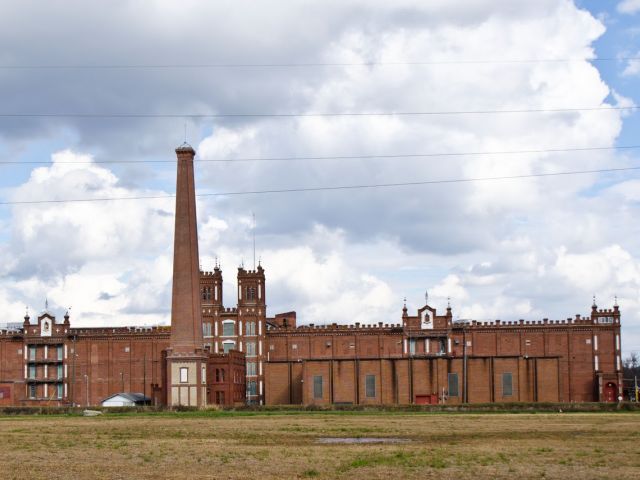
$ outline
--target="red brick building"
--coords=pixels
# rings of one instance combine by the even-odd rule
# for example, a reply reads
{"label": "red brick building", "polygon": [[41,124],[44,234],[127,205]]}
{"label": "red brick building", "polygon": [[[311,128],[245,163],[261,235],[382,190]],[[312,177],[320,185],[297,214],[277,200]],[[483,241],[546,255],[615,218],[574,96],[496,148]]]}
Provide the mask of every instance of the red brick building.
{"label": "red brick building", "polygon": [[188,144],[176,149],[178,163],[171,327],[72,328],[68,314],[61,323],[46,309],[33,323],[26,315],[21,327],[0,330],[0,405],[96,405],[109,396],[121,392],[144,393],[157,405],[202,407],[208,404],[264,403],[269,404],[384,404],[490,402],[558,402],[615,401],[622,393],[620,314],[618,307],[600,311],[594,303],[588,316],[554,320],[506,322],[454,322],[451,307],[441,316],[428,304],[410,316],[405,305],[398,323],[388,323],[387,319],[370,325],[350,324],[348,319],[320,326],[298,326],[295,311],[267,317],[265,270],[260,265],[254,270],[237,269],[237,304],[231,308],[223,306],[223,276],[217,265],[212,273],[199,271],[193,164],[195,152]]}

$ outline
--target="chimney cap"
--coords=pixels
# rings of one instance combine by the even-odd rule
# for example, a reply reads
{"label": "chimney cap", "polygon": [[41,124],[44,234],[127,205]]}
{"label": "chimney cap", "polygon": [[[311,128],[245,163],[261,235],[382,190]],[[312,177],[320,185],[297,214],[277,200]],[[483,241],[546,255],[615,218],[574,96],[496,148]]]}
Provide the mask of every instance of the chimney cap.
{"label": "chimney cap", "polygon": [[196,153],[192,146],[190,145],[186,142],[183,143],[183,144],[176,148],[176,150],[175,150],[177,154],[184,153],[191,153],[193,156]]}

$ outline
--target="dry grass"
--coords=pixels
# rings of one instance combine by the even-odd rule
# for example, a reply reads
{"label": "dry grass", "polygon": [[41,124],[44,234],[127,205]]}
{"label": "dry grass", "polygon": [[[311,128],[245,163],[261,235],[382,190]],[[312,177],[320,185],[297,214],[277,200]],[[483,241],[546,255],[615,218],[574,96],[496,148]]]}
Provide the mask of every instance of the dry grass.
{"label": "dry grass", "polygon": [[[209,412],[203,414],[109,415],[91,418],[69,416],[49,417],[0,417],[0,463],[4,479],[42,478],[123,479],[170,478],[181,479],[307,478],[330,479],[424,479],[533,478],[640,479],[640,413],[593,414],[477,414],[353,413],[243,414]],[[407,437],[411,442],[404,444],[322,445],[316,444],[318,437],[364,437]]]}

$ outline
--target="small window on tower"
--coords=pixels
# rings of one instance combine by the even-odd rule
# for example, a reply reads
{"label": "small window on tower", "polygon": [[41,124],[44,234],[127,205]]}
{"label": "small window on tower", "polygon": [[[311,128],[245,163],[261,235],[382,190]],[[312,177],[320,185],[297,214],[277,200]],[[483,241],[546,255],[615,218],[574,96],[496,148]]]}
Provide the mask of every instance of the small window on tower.
{"label": "small window on tower", "polygon": [[255,300],[256,296],[256,291],[255,287],[247,287],[246,292],[246,296],[247,300]]}
{"label": "small window on tower", "polygon": [[222,336],[234,336],[235,334],[234,322],[233,321],[229,321],[227,322],[223,322],[223,329]]}

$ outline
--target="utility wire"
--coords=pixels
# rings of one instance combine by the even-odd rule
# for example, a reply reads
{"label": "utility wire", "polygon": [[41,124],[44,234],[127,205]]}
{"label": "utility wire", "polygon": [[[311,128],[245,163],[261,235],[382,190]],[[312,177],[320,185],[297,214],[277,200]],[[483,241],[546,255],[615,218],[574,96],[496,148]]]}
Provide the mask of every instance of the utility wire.
{"label": "utility wire", "polygon": [[440,111],[373,112],[335,112],[313,113],[227,113],[207,114],[169,113],[171,114],[153,113],[75,113],[67,112],[45,113],[0,113],[0,118],[81,118],[86,119],[107,118],[111,119],[132,118],[183,118],[198,119],[221,118],[272,118],[315,117],[350,117],[393,116],[429,116],[452,115],[495,114],[542,113],[578,112],[585,111],[605,111],[638,110],[640,106],[633,105],[625,107],[619,106],[612,106],[564,108],[517,109],[495,110]]}
{"label": "utility wire", "polygon": [[640,60],[639,56],[622,56],[620,57],[579,58],[507,59],[450,60],[399,61],[345,62],[303,62],[297,63],[293,62],[271,63],[221,63],[145,64],[22,64],[12,65],[8,64],[0,65],[0,70],[132,70],[153,69],[157,70],[176,69],[208,69],[261,68],[297,68],[320,67],[348,67],[403,66],[471,65],[496,64],[525,64],[548,63],[595,62],[628,61]]}
{"label": "utility wire", "polygon": [[[221,163],[289,161],[338,160],[377,159],[412,158],[476,156],[523,154],[559,153],[568,152],[599,151],[624,150],[629,149],[639,149],[640,145],[626,145],[622,146],[594,147],[577,147],[496,151],[453,152],[431,153],[401,154],[369,155],[310,156],[298,157],[252,157],[200,159],[194,161],[204,163],[210,162]],[[176,164],[176,159],[170,160],[106,160],[84,161],[56,161],[55,164],[110,164],[169,163]],[[50,160],[40,161],[0,160],[0,165],[9,165],[52,164]]]}
{"label": "utility wire", "polygon": [[[407,182],[368,184],[334,186],[314,187],[301,187],[282,189],[277,189],[246,191],[235,191],[197,194],[196,197],[212,197],[291,193],[366,189],[444,184],[466,183],[488,181],[508,180],[589,174],[634,171],[640,170],[640,166],[630,167],[558,172],[501,176],[468,178],[464,179],[449,179]],[[156,195],[152,196],[114,197],[75,199],[42,200],[8,201],[0,202],[0,205],[23,205],[46,204],[77,203],[82,203],[108,201],[131,200],[162,199],[175,198],[175,195]]]}

